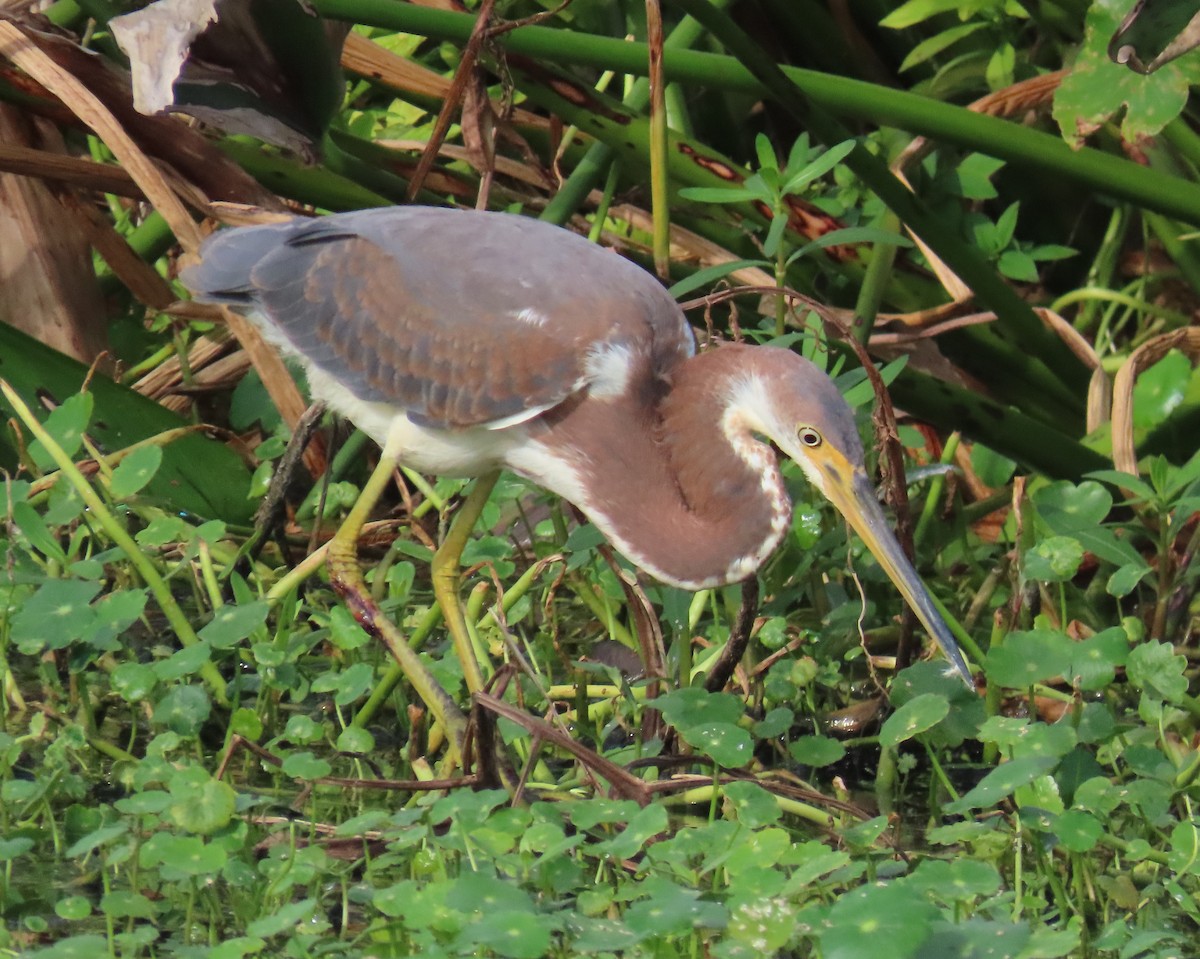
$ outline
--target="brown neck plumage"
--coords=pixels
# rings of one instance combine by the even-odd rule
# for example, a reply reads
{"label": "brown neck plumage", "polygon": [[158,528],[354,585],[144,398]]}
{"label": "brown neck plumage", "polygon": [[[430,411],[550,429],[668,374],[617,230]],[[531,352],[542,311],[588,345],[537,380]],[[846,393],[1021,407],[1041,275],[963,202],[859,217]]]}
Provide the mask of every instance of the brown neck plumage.
{"label": "brown neck plumage", "polygon": [[754,349],[731,344],[677,364],[665,395],[653,396],[649,392],[661,388],[651,376],[635,378],[630,393],[601,401],[591,398],[578,403],[547,423],[556,448],[567,450],[580,482],[575,489],[560,488],[547,475],[531,477],[574,501],[629,560],[664,582],[693,590],[742,580],[753,573],[775,547],[790,524],[791,509],[772,449],[752,435],[730,405],[735,385],[753,375]]}

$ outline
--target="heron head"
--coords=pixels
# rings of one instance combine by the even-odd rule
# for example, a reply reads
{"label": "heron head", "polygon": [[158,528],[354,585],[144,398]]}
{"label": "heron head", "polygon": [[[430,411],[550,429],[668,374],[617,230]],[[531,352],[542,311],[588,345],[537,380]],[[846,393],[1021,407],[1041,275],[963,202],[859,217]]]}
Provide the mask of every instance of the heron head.
{"label": "heron head", "polygon": [[915,570],[893,534],[865,470],[863,449],[853,412],[831,379],[811,362],[788,350],[757,347],[753,387],[736,405],[745,426],[770,438],[783,453],[799,465],[810,482],[828,498],[855,530],[963,679],[972,684],[970,672],[952,635]]}

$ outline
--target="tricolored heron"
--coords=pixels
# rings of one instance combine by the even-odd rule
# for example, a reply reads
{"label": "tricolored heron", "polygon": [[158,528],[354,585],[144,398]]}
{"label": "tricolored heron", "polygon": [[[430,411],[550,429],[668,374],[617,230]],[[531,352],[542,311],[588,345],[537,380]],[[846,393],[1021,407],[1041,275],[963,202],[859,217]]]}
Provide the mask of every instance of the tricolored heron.
{"label": "tricolored heron", "polygon": [[729,344],[696,355],[693,333],[679,307],[656,280],[638,266],[563,229],[522,216],[406,206],[219,231],[204,243],[200,263],[183,271],[182,280],[201,301],[227,304],[255,319],[268,338],[304,364],[312,391],[383,446],[382,463],[329,548],[330,575],[363,620],[374,620],[419,693],[451,733],[461,733],[461,714],[366,596],[356,558],[357,535],[397,461],[426,473],[481,477],[433,562],[433,584],[473,693],[482,685],[457,594],[458,558],[500,469],[508,468],[574,503],[631,562],[663,582],[692,591],[737,582],[753,575],[789,531],[792,509],[770,441],[795,462],[856,530],[963,678],[970,682],[968,667],[914,569],[891,533],[866,473],[854,415],[830,379],[813,364],[787,349]]}

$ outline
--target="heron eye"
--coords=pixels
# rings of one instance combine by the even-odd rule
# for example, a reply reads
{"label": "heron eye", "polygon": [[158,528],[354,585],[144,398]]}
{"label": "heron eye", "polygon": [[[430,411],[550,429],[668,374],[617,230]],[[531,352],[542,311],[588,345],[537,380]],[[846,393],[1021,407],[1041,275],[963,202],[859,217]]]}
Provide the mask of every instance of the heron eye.
{"label": "heron eye", "polygon": [[797,432],[798,438],[803,445],[810,448],[815,448],[820,446],[823,441],[821,434],[815,428],[804,426],[799,428]]}

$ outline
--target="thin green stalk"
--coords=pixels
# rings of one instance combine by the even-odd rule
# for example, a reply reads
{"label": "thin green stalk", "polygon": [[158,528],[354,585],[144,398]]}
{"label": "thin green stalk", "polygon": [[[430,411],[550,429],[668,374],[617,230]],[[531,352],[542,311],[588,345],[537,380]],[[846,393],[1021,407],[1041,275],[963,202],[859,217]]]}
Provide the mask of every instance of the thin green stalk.
{"label": "thin green stalk", "polygon": [[[1131,218],[1126,205],[1117,205],[1111,212],[1108,223],[1098,251],[1090,266],[1085,283],[1087,287],[1105,289],[1112,286],[1125,238]],[[1090,333],[1095,323],[1099,305],[1096,300],[1088,300],[1075,318],[1073,324],[1077,330],[1086,334]]]}
{"label": "thin green stalk", "polygon": [[607,216],[619,182],[620,168],[618,163],[611,162],[600,200],[597,205],[588,239],[592,242],[599,242]]}
{"label": "thin green stalk", "polygon": [[[880,307],[883,302],[898,248],[891,244],[874,244],[871,250],[871,258],[866,270],[855,306],[852,333],[864,346],[869,339]],[[900,218],[892,211],[887,210],[877,227],[899,235],[901,230]]]}
{"label": "thin green stalk", "polygon": [[[1182,239],[1180,227],[1168,218],[1148,210],[1143,212],[1144,220],[1154,236],[1160,243],[1193,289],[1200,289],[1200,257],[1195,254],[1193,246]],[[1186,320],[1183,325],[1188,325]]]}
{"label": "thin green stalk", "polygon": [[941,763],[938,759],[936,753],[925,739],[919,739],[925,749],[933,771],[936,777],[953,801],[957,801],[961,797],[949,779]]}
{"label": "thin green stalk", "polygon": [[1195,169],[1200,169],[1200,137],[1191,127],[1185,114],[1177,117],[1165,126],[1160,136],[1176,150],[1180,156]]}
{"label": "thin green stalk", "polygon": [[670,278],[670,187],[668,175],[668,142],[665,80],[662,73],[663,31],[660,0],[646,0],[648,66],[651,83],[650,126],[651,205],[653,230],[653,255],[656,274],[663,280]]}
{"label": "thin green stalk", "polygon": [[576,596],[602,624],[613,638],[635,651],[639,649],[638,643],[623,624],[619,622],[604,598],[597,594],[583,577],[576,575],[568,576],[567,582]]}
{"label": "thin green stalk", "polygon": [[932,592],[930,596],[939,614],[953,634],[961,647],[975,663],[982,665],[985,655],[983,651],[957,620],[945,607]]}
{"label": "thin green stalk", "polygon": [[[946,482],[945,473],[940,473],[931,480],[922,511],[913,533],[914,548],[919,547],[923,542],[936,514]],[[961,441],[961,434],[955,431],[946,441],[939,462],[942,466],[952,463]]]}
{"label": "thin green stalk", "polygon": [[[772,797],[783,812],[791,814],[824,828],[833,828],[834,822],[829,813],[814,806],[781,796],[772,794]],[[711,802],[715,789],[714,785],[703,785],[679,792],[663,800],[668,806],[706,804]]]}
{"label": "thin green stalk", "polygon": [[1124,306],[1150,316],[1157,315],[1168,321],[1172,329],[1186,326],[1192,321],[1189,316],[1165,306],[1136,297],[1120,291],[1092,286],[1072,290],[1056,299],[1049,308],[1055,312],[1062,313],[1067,307],[1080,302],[1087,304],[1102,302],[1108,302]]}
{"label": "thin green stalk", "polygon": [[881,815],[891,816],[896,810],[896,797],[898,785],[898,768],[896,750],[884,746],[880,752],[873,784],[874,794]]}
{"label": "thin green stalk", "polygon": [[[365,728],[396,687],[404,678],[405,674],[398,662],[393,661],[381,681],[376,684],[367,701],[357,712],[352,722],[355,727]],[[409,635],[409,644],[415,644],[424,640],[442,620],[441,610],[434,604]]]}
{"label": "thin green stalk", "polygon": [[[49,435],[18,394],[4,381],[0,379],[0,391],[26,427],[43,445],[60,470],[88,507],[92,518],[126,556],[147,585],[179,640],[185,646],[197,645],[200,640],[173,596],[169,587],[157,569],[128,532],[115,517],[101,498],[58,443]],[[206,661],[199,672],[211,688],[216,699],[223,704],[228,703],[225,682],[213,663]]]}

